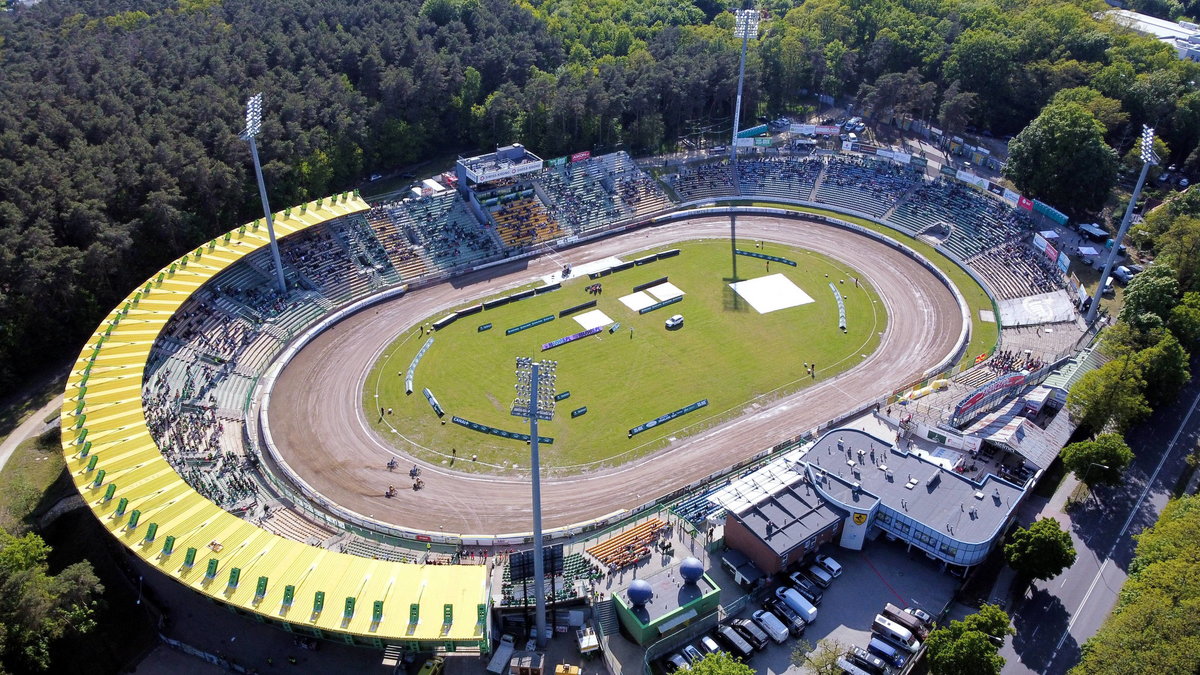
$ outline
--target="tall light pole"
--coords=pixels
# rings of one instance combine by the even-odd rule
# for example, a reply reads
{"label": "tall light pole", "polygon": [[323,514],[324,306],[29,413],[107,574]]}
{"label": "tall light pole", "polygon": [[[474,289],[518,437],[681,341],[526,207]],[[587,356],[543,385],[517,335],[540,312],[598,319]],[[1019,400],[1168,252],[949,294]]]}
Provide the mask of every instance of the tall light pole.
{"label": "tall light pole", "polygon": [[[730,148],[730,166],[735,189],[740,195],[740,183],[738,167],[736,162],[741,108],[743,95],[745,66],[748,42],[752,37],[757,38],[760,19],[759,10],[751,9],[736,10],[735,18],[734,36],[742,39],[737,90]],[[736,214],[731,211],[731,251],[733,280],[737,282],[736,227]]]}
{"label": "tall light pole", "polygon": [[1132,216],[1149,171],[1150,167],[1157,164],[1159,159],[1153,149],[1154,133],[1153,129],[1143,125],[1143,131],[1141,137],[1141,157],[1143,161],[1143,166],[1118,231],[1115,237],[1104,268],[1099,280],[1086,316],[1086,323],[1091,324],[1096,318],[1104,287],[1118,256],[1123,240],[1132,221]]}
{"label": "tall light pole", "polygon": [[538,432],[538,420],[550,421],[553,417],[555,405],[555,373],[557,361],[535,361],[527,357],[518,357],[516,361],[517,393],[511,408],[511,415],[528,419],[530,424],[533,528],[534,549],[533,554],[533,574],[535,578],[535,615],[538,647],[544,646],[547,638],[546,623],[544,559],[540,486],[540,466]]}
{"label": "tall light pole", "polygon": [[247,124],[240,138],[248,142],[251,150],[260,196],[266,220],[277,283],[282,294],[286,295],[287,289],[277,242],[273,226],[273,217],[269,204],[256,143],[256,136],[261,132],[262,110],[262,93],[260,92],[251,98],[247,103],[245,119]]}
{"label": "tall light pole", "polygon": [[1090,486],[1087,482],[1087,478],[1090,474],[1090,469],[1093,467],[1099,467],[1104,470],[1110,470],[1110,466],[1094,462],[1091,462],[1085,470],[1082,482],[1088,486],[1088,493],[1090,497],[1092,495],[1092,491]]}

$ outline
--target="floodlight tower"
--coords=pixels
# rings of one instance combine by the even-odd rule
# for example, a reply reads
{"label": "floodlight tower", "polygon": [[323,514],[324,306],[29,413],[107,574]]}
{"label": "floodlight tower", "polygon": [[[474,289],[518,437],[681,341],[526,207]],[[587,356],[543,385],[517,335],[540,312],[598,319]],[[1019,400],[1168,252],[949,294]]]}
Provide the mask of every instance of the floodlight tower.
{"label": "floodlight tower", "polygon": [[1086,316],[1086,322],[1090,325],[1096,318],[1104,287],[1118,256],[1123,240],[1132,221],[1133,213],[1147,177],[1150,167],[1157,164],[1159,160],[1153,149],[1154,135],[1154,129],[1144,125],[1141,137],[1141,158],[1144,163],[1110,251]]}
{"label": "floodlight tower", "polygon": [[535,615],[538,647],[544,646],[546,639],[544,557],[540,486],[540,467],[538,433],[538,420],[550,421],[553,417],[555,405],[555,373],[557,362],[548,360],[535,361],[527,357],[518,357],[516,361],[517,393],[512,405],[511,414],[529,420],[530,428],[533,528],[534,549],[533,558],[535,585]]}
{"label": "floodlight tower", "polygon": [[262,93],[260,92],[248,100],[246,110],[246,126],[241,138],[249,143],[252,156],[261,200],[266,220],[277,283],[282,294],[286,295],[287,289],[277,242],[273,226],[273,217],[269,204],[256,143],[256,136],[261,132],[262,110]]}
{"label": "floodlight tower", "polygon": [[[742,39],[739,67],[739,73],[730,147],[730,165],[735,188],[739,189],[739,174],[736,161],[741,108],[743,95],[745,66],[748,43],[751,38],[757,38],[760,19],[760,13],[755,9],[739,9],[735,14],[734,36]],[[736,214],[731,211],[731,241],[732,275],[735,282],[737,278],[736,233]]]}

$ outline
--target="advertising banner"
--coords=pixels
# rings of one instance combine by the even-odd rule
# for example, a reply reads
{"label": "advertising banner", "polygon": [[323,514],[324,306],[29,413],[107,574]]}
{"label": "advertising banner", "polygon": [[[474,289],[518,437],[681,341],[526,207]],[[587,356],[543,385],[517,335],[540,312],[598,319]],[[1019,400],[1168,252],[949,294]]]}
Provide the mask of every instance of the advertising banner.
{"label": "advertising banner", "polygon": [[1060,252],[1056,262],[1057,267],[1063,274],[1067,274],[1070,266],[1070,260],[1065,252]]}
{"label": "advertising banner", "polygon": [[838,135],[840,131],[839,127],[830,125],[822,125],[815,128],[815,133],[818,135]]}
{"label": "advertising banner", "polygon": [[545,351],[600,333],[603,327],[595,327],[590,329],[574,334],[556,339],[541,346],[541,351]]}
{"label": "advertising banner", "polygon": [[704,407],[708,405],[708,400],[704,399],[664,415],[657,418],[631,428],[628,433],[630,437],[686,414]]}
{"label": "advertising banner", "polygon": [[1045,251],[1046,246],[1048,245],[1048,241],[1039,233],[1034,235],[1033,242],[1033,246],[1035,250],[1041,251]]}
{"label": "advertising banner", "polygon": [[788,126],[791,133],[802,134],[815,134],[817,129],[816,125],[810,124],[794,124],[794,123]]}
{"label": "advertising banner", "polygon": [[[778,262],[784,264],[795,267],[798,266],[796,262],[788,259],[755,252],[747,251],[739,249],[735,249],[735,253],[739,255],[761,259]],[[634,288],[635,291],[640,289]]]}
{"label": "advertising banner", "polygon": [[548,322],[554,320],[554,315],[549,315],[505,330],[506,335],[510,335]]}
{"label": "advertising banner", "polygon": [[586,160],[590,159],[591,155],[590,151],[584,151],[575,153],[570,156],[570,162],[577,162]]}
{"label": "advertising banner", "polygon": [[753,147],[755,144],[755,138],[736,138],[734,142],[735,147]]}
{"label": "advertising banner", "polygon": [[1049,218],[1060,225],[1065,225],[1068,221],[1068,217],[1063,213],[1053,207],[1038,200],[1033,200],[1033,211]]}
{"label": "advertising banner", "polygon": [[1048,260],[1052,263],[1057,264],[1058,252],[1052,244],[1047,243],[1044,252]]}
{"label": "advertising banner", "polygon": [[1002,195],[1003,200],[1011,206],[1018,206],[1020,197],[1020,195],[1011,189],[1005,188]]}
{"label": "advertising banner", "polygon": [[[452,416],[451,421],[457,424],[479,432],[498,436],[514,440],[529,442],[531,438],[529,434],[511,432],[473,422],[457,416]],[[538,436],[539,443],[552,444],[554,439],[550,437]]]}
{"label": "advertising banner", "polygon": [[645,307],[639,310],[639,314],[645,314],[679,302],[684,298],[683,294]]}
{"label": "advertising banner", "polygon": [[1018,207],[1028,211],[1032,211],[1034,207],[1033,205],[1033,201],[1023,195],[1018,197],[1017,205]]}

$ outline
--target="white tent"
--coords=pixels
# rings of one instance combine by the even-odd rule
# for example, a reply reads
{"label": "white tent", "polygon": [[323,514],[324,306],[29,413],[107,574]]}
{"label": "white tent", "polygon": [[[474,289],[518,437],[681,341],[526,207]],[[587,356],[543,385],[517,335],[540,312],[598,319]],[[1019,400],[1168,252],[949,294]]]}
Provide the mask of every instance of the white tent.
{"label": "white tent", "polygon": [[1044,231],[1040,231],[1040,235],[1044,238],[1048,240],[1053,240],[1059,238],[1059,234],[1052,230],[1046,230]]}

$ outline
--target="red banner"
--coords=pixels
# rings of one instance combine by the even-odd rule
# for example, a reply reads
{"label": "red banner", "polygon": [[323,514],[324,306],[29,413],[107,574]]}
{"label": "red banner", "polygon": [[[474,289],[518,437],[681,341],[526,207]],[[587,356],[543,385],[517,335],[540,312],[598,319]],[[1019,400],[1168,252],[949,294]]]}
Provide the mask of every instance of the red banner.
{"label": "red banner", "polygon": [[583,161],[589,159],[591,155],[590,151],[583,151],[571,155],[570,161],[573,162]]}
{"label": "red banner", "polygon": [[1019,196],[1017,205],[1018,207],[1028,211],[1033,211],[1033,202],[1028,198],[1024,196]]}

